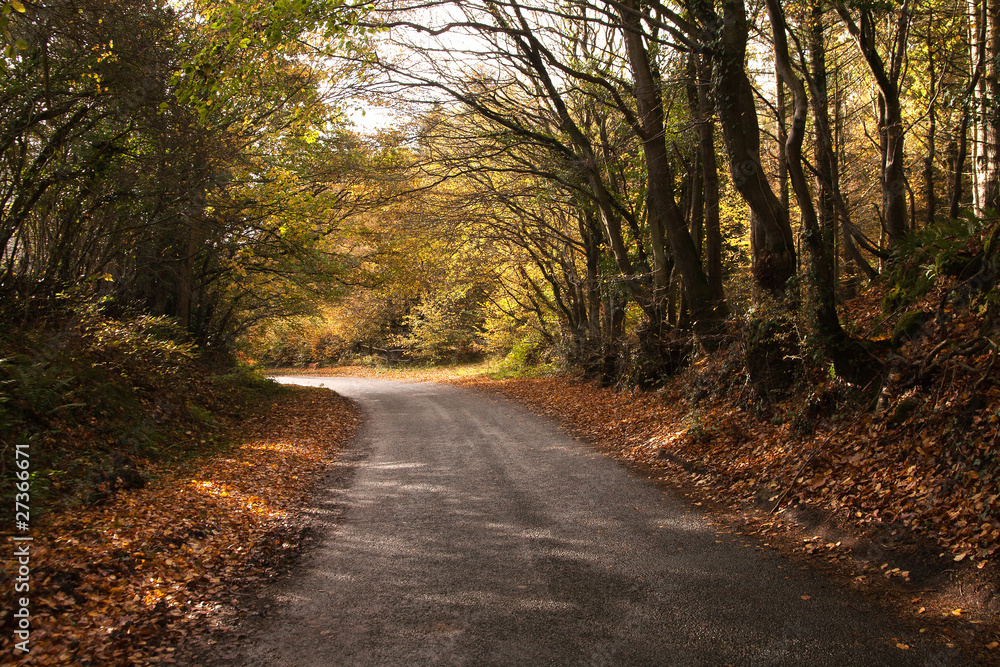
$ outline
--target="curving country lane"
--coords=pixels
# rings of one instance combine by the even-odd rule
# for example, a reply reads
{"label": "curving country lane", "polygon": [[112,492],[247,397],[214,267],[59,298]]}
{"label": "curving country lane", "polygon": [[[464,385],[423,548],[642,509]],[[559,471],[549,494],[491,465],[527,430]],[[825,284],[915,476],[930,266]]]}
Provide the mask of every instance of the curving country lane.
{"label": "curving country lane", "polygon": [[276,610],[245,639],[234,664],[291,666],[550,665],[879,665],[962,665],[960,656],[903,631],[861,599],[818,576],[712,526],[708,517],[566,435],[553,423],[500,398],[446,385],[349,378],[297,377],[278,381],[329,387],[361,404],[366,422],[347,455],[355,467],[350,486],[330,484],[317,505],[338,518],[289,578],[272,591]]}

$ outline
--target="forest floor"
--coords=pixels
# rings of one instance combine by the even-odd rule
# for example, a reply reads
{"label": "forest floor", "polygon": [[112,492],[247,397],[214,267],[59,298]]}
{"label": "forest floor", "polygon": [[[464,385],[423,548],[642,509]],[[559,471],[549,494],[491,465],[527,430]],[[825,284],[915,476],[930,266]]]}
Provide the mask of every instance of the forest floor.
{"label": "forest floor", "polygon": [[[310,533],[309,515],[303,512],[319,477],[329,470],[341,445],[350,439],[360,419],[351,403],[331,392],[319,389],[292,388],[271,394],[269,400],[215,430],[219,446],[181,463],[141,461],[145,488],[119,491],[105,502],[56,507],[32,523],[30,590],[30,653],[13,652],[14,611],[6,604],[0,614],[0,661],[4,664],[45,665],[134,665],[188,663],[176,657],[195,635],[232,629],[225,624],[240,612],[246,594],[285,569]],[[3,581],[13,581],[17,562],[6,558],[0,564]]]}
{"label": "forest floor", "polygon": [[743,392],[725,383],[737,352],[703,358],[655,392],[607,387],[573,376],[491,379],[488,365],[416,370],[375,369],[363,367],[305,370],[307,374],[364,376],[453,383],[501,394],[559,422],[565,428],[640,473],[689,497],[694,504],[710,509],[735,529],[879,598],[892,600],[900,615],[979,656],[981,664],[1000,664],[1000,577],[997,572],[1000,529],[997,479],[991,456],[1000,424],[1000,389],[990,386],[971,398],[972,384],[959,378],[925,389],[916,408],[879,410],[834,397],[835,387],[823,384],[808,397],[792,394],[786,400],[750,407]]}

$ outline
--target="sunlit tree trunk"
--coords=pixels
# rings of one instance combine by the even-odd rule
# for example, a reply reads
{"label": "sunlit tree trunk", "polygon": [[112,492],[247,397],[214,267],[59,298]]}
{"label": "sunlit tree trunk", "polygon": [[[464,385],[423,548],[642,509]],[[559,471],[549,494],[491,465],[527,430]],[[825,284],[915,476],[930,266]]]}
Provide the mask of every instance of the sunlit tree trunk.
{"label": "sunlit tree trunk", "polygon": [[817,295],[815,309],[816,328],[824,339],[829,340],[842,338],[843,334],[836,311],[831,258],[824,243],[818,216],[803,166],[802,144],[804,140],[809,104],[803,83],[795,74],[789,58],[784,14],[778,0],[766,0],[766,5],[772,28],[776,70],[792,93],[793,111],[791,127],[784,147],[790,180],[802,218],[803,237],[810,256],[810,271]]}
{"label": "sunlit tree trunk", "polygon": [[929,99],[928,118],[929,124],[927,138],[927,151],[924,162],[922,173],[925,191],[925,222],[930,225],[934,220],[936,213],[936,195],[934,177],[934,163],[936,156],[936,112],[937,76],[933,41],[929,25],[926,41],[928,56],[927,70],[929,81]]}
{"label": "sunlit tree trunk", "polygon": [[789,210],[790,203],[787,159],[783,148],[788,138],[787,117],[786,86],[776,71],[776,123],[776,134],[778,146],[777,158],[778,164],[777,175],[779,198],[782,208]]}
{"label": "sunlit tree trunk", "polygon": [[881,41],[872,9],[860,8],[856,22],[850,10],[842,3],[837,2],[836,7],[845,25],[857,44],[879,91],[878,109],[880,150],[882,155],[881,176],[882,201],[881,212],[882,222],[890,243],[896,243],[907,235],[909,229],[907,208],[904,142],[905,138],[900,93],[900,84],[911,17],[910,0],[904,0],[897,11],[893,37],[887,59],[879,52]]}
{"label": "sunlit tree trunk", "polygon": [[836,153],[834,149],[829,108],[828,78],[826,58],[826,46],[824,22],[824,3],[813,0],[810,6],[808,21],[808,43],[810,62],[812,105],[814,121],[815,146],[814,157],[817,173],[815,181],[818,226],[825,255],[829,258],[832,273],[836,274],[836,254],[833,249],[837,225],[835,198],[839,182],[839,171]]}
{"label": "sunlit tree trunk", "polygon": [[976,89],[977,113],[975,159],[975,182],[974,201],[977,214],[982,215],[988,210],[1000,209],[1000,115],[997,111],[997,106],[1000,102],[1000,0],[982,0],[985,6],[977,13],[979,21],[983,22],[985,41],[976,47],[983,50],[981,58],[984,67]]}
{"label": "sunlit tree trunk", "polygon": [[702,166],[705,237],[704,254],[710,287],[715,300],[720,303],[725,298],[722,271],[722,241],[720,215],[720,189],[718,167],[715,150],[715,131],[714,108],[710,92],[711,76],[710,64],[704,57],[695,56],[698,76],[699,142],[699,152]]}

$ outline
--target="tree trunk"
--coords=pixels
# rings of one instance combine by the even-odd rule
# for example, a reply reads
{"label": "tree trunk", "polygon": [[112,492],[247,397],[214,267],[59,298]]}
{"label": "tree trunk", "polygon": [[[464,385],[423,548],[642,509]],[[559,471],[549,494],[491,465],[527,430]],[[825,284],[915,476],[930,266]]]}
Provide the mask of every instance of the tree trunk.
{"label": "tree trunk", "polygon": [[837,226],[836,199],[839,193],[839,166],[833,143],[833,133],[831,127],[824,19],[824,3],[813,0],[810,9],[808,32],[809,53],[811,62],[812,106],[816,144],[814,155],[817,170],[816,185],[816,196],[818,225],[825,254],[829,259],[835,285],[837,256],[835,250],[835,242]]}
{"label": "tree trunk", "polygon": [[876,31],[876,22],[871,9],[861,9],[857,23],[843,3],[836,1],[835,6],[849,32],[859,47],[879,90],[879,127],[880,149],[882,155],[881,176],[882,195],[881,216],[884,229],[891,243],[896,243],[908,234],[904,151],[904,129],[899,89],[899,83],[904,59],[911,16],[908,0],[904,0],[897,13],[895,39],[891,46],[888,63],[878,51],[880,41]]}
{"label": "tree trunk", "polygon": [[762,168],[760,153],[760,131],[753,89],[746,73],[745,62],[749,26],[743,0],[724,0],[722,20],[701,6],[702,22],[718,31],[718,46],[712,52],[712,62],[714,101],[720,118],[733,184],[755,214],[751,217],[752,233],[753,275],[757,286],[777,297],[784,294],[786,283],[796,271],[795,244],[787,213],[774,193]]}
{"label": "tree trunk", "polygon": [[925,220],[928,225],[933,223],[936,213],[936,197],[934,179],[934,163],[936,156],[935,134],[936,130],[936,65],[934,55],[934,46],[929,25],[926,41],[926,45],[928,52],[928,59],[929,95],[930,99],[928,111],[929,123],[927,142],[927,153],[924,160],[923,171],[923,178],[925,190]]}
{"label": "tree trunk", "polygon": [[803,237],[810,256],[810,266],[816,291],[815,317],[817,331],[823,339],[840,341],[844,335],[836,312],[834,286],[830,259],[823,241],[818,218],[803,166],[802,145],[805,133],[809,104],[803,83],[795,75],[789,59],[784,15],[778,0],[766,0],[766,5],[772,28],[776,69],[793,95],[793,116],[790,130],[784,147],[790,179],[802,217]]}
{"label": "tree trunk", "polygon": [[1000,114],[995,110],[1000,98],[1000,0],[983,0],[985,6],[978,19],[985,22],[985,41],[980,46],[983,50],[982,56],[983,70],[977,86],[978,119],[975,169],[976,173],[975,206],[976,214],[982,216],[988,211],[1000,209]]}
{"label": "tree trunk", "polygon": [[[666,147],[663,108],[658,87],[658,81],[654,78],[651,64],[634,4],[630,1],[624,4],[620,13],[626,49],[635,83],[634,91],[640,124],[639,132],[642,140],[648,181],[647,186],[651,204],[651,217],[658,219],[656,227],[666,234],[691,312],[695,328],[710,334],[716,329],[726,313],[724,304],[715,303],[707,277],[702,267],[696,247],[675,199],[674,177]],[[654,229],[654,220],[650,219],[650,227]]]}
{"label": "tree trunk", "polygon": [[970,111],[967,103],[963,105],[961,118],[956,132],[957,136],[957,143],[954,160],[952,166],[952,178],[949,208],[949,217],[953,219],[958,217],[964,196],[964,188],[963,179],[968,150],[968,130]]}
{"label": "tree trunk", "polygon": [[908,230],[908,221],[906,199],[906,182],[904,158],[904,139],[901,103],[899,99],[898,90],[893,90],[892,99],[885,98],[885,115],[881,135],[885,144],[885,163],[883,173],[883,216],[890,245],[906,237]]}
{"label": "tree trunk", "polygon": [[585,251],[586,271],[586,283],[585,287],[587,304],[588,338],[593,343],[600,341],[601,333],[600,313],[601,309],[600,280],[600,265],[601,253],[598,241],[600,233],[593,211],[587,209],[577,218]]}
{"label": "tree trunk", "polygon": [[697,79],[697,112],[699,138],[698,151],[702,168],[703,188],[703,207],[705,236],[703,255],[714,300],[721,303],[725,299],[722,270],[722,243],[720,213],[720,190],[718,168],[715,147],[715,131],[714,108],[710,88],[712,79],[711,62],[703,56],[692,53]]}
{"label": "tree trunk", "polygon": [[813,313],[815,330],[825,351],[833,361],[836,372],[852,383],[866,386],[881,370],[864,358],[860,344],[847,336],[840,324],[836,309],[831,259],[822,240],[819,222],[803,167],[802,145],[804,137],[809,104],[803,83],[796,77],[788,55],[785,18],[779,0],[764,0],[772,27],[776,69],[793,94],[793,119],[785,148],[791,184],[802,215],[803,237],[810,256],[810,264],[816,295]]}
{"label": "tree trunk", "polygon": [[777,114],[776,121],[776,134],[778,146],[778,172],[777,176],[778,184],[779,200],[783,209],[787,211],[790,210],[790,198],[787,160],[784,149],[788,137],[787,116],[786,87],[778,72],[776,70],[776,110]]}

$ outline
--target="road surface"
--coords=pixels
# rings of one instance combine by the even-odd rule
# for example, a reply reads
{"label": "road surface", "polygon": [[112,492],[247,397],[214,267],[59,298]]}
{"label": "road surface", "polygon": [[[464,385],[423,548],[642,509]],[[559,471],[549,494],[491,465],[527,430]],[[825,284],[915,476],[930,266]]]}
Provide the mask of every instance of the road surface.
{"label": "road surface", "polygon": [[233,664],[289,666],[556,665],[811,665],[963,665],[961,657],[919,635],[908,634],[874,607],[825,579],[711,525],[710,518],[565,434],[553,423],[500,398],[453,386],[350,378],[295,377],[280,382],[327,386],[360,403],[366,422],[346,456],[357,461],[351,485],[330,484],[317,503],[336,519],[291,576],[271,592],[276,608],[243,641]]}

